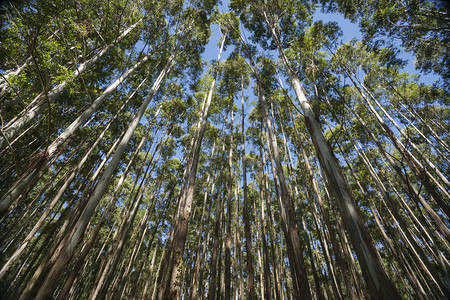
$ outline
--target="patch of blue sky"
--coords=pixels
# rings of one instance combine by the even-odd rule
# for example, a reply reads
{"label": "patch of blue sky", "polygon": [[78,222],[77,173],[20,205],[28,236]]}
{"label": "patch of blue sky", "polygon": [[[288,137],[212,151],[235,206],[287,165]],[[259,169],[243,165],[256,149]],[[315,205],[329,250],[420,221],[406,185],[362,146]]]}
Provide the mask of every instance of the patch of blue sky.
{"label": "patch of blue sky", "polygon": [[[343,43],[351,41],[353,39],[358,40],[362,40],[362,34],[357,23],[353,23],[348,19],[346,19],[341,13],[323,13],[318,7],[313,17],[313,21],[315,22],[320,20],[325,23],[330,22],[337,22],[343,33],[341,40]],[[407,62],[402,71],[406,72],[411,75],[416,74],[419,76],[419,82],[427,84],[432,84],[438,80],[440,76],[433,74],[422,74],[415,66],[415,56],[411,53],[404,51],[400,44],[400,41],[394,41],[394,45],[400,50],[399,58]],[[217,58],[218,48],[219,48],[218,44],[221,37],[221,33],[218,25],[214,24],[211,27],[212,31],[212,35],[210,40],[206,47],[203,55],[203,59],[209,61]],[[228,5],[228,1],[222,1],[222,4],[219,4],[219,11],[222,13],[229,11]],[[225,58],[232,52],[233,47],[229,46],[221,57]],[[243,35],[247,33],[241,28]]]}

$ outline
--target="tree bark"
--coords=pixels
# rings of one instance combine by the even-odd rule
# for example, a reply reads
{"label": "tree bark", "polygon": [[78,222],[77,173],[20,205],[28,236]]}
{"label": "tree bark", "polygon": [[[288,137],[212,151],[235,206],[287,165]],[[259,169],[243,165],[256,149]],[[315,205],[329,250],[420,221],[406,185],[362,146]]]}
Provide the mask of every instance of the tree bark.
{"label": "tree bark", "polygon": [[272,35],[284,64],[288,72],[290,79],[304,115],[307,128],[310,133],[321,166],[326,176],[329,188],[333,193],[341,212],[348,231],[352,240],[370,295],[375,299],[400,299],[400,297],[384,268],[382,263],[377,256],[375,248],[369,234],[365,228],[364,223],[353,200],[337,161],[323,135],[320,124],[314,114],[307,99],[298,77],[292,69],[281,45],[274,29],[265,14],[266,24]]}
{"label": "tree bark", "polygon": [[[30,297],[35,297],[35,299],[48,299],[53,293],[57,283],[57,279],[63,271],[66,264],[71,258],[76,248],[84,233],[86,227],[105,191],[112,178],[112,176],[120,161],[125,149],[146,109],[151,100],[158,90],[162,82],[170,70],[174,62],[175,54],[172,55],[159,75],[137,113],[130,124],[113,157],[104,172],[99,182],[92,195],[87,202],[87,204],[82,214],[70,233],[58,247],[49,263],[51,265],[51,269],[42,284],[35,286],[35,281],[32,280],[22,295],[21,299],[26,299]],[[35,290],[37,293],[33,295]]]}
{"label": "tree bark", "polygon": [[247,191],[247,175],[246,154],[245,145],[246,141],[245,134],[245,127],[244,120],[245,122],[244,97],[244,79],[242,75],[241,80],[241,86],[242,120],[241,124],[242,130],[242,158],[243,180],[243,216],[245,236],[246,262],[247,283],[249,292],[248,296],[249,300],[255,300],[256,298],[254,283],[254,278],[253,259],[252,248],[251,227],[249,219],[249,213]]}
{"label": "tree bark", "polygon": [[[217,70],[216,70],[208,95],[202,115],[202,121],[198,130],[193,148],[193,153],[192,164],[190,167],[185,187],[179,202],[179,214],[176,220],[174,230],[175,235],[174,240],[174,247],[171,255],[173,263],[172,270],[168,274],[170,277],[168,289],[164,298],[169,299],[177,299],[179,291],[181,277],[182,261],[185,244],[192,205],[199,157],[201,149],[203,137],[205,132],[211,102],[217,75]],[[218,60],[219,62],[226,39],[226,33],[223,37],[222,44],[219,51]]]}
{"label": "tree bark", "polygon": [[233,136],[233,108],[234,104],[231,104],[230,111],[231,116],[230,131],[230,144],[228,154],[228,180],[227,203],[227,212],[226,229],[225,252],[225,300],[231,299],[231,238],[232,222],[231,218],[232,214],[232,203],[233,179],[233,149],[234,145]]}

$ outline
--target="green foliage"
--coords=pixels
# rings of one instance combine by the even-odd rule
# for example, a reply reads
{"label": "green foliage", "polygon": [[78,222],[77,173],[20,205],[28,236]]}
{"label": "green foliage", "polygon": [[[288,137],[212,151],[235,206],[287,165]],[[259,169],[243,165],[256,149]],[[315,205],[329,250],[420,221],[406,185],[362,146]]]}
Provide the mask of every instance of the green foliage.
{"label": "green foliage", "polygon": [[440,83],[446,86],[449,72],[448,67],[448,56],[447,45],[449,40],[448,25],[448,9],[445,4],[445,1],[423,1],[419,0],[409,1],[399,1],[367,1],[363,4],[359,4],[354,1],[323,1],[327,10],[343,12],[347,18],[348,17],[360,23],[366,40],[372,47],[377,48],[384,44],[389,44],[391,40],[397,40],[405,50],[414,53],[416,58],[415,63],[418,68],[426,73],[433,72],[441,76],[443,81]]}

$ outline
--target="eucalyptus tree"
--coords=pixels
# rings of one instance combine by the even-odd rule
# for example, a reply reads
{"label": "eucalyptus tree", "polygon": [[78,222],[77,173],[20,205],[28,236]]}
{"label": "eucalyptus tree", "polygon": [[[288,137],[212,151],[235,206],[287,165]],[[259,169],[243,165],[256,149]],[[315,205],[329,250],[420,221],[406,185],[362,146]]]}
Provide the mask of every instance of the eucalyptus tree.
{"label": "eucalyptus tree", "polygon": [[353,199],[344,177],[335,157],[323,135],[321,126],[312,110],[301,82],[288,57],[290,51],[297,52],[293,49],[284,50],[288,47],[289,38],[299,34],[311,25],[312,8],[309,3],[294,2],[279,2],[275,3],[262,1],[256,1],[246,5],[237,1],[232,3],[236,9],[242,11],[241,15],[247,27],[252,31],[254,39],[267,48],[277,49],[281,60],[286,70],[304,115],[306,124],[327,181],[328,188],[333,194],[337,202],[357,255],[370,295],[375,298],[400,298],[393,284],[387,275],[370,236],[367,231]]}
{"label": "eucalyptus tree", "polygon": [[[339,63],[347,76],[352,76],[356,78],[350,78],[355,87],[345,87],[359,92],[359,96],[350,98],[358,99],[359,105],[354,109],[350,109],[367,132],[370,139],[374,141],[380,151],[392,167],[405,187],[407,197],[417,205],[421,204],[426,213],[433,219],[437,230],[441,232],[444,238],[448,237],[447,229],[436,212],[440,209],[447,215],[448,206],[441,200],[446,197],[445,179],[441,176],[435,177],[423,169],[420,161],[430,163],[431,153],[425,156],[419,149],[416,143],[410,140],[410,136],[405,136],[406,129],[401,129],[397,123],[389,114],[387,110],[391,108],[390,93],[384,94],[384,86],[378,81],[378,75],[374,77],[374,71],[378,74],[386,72],[384,82],[392,75],[396,76],[395,65],[392,70],[380,68],[383,61],[388,65],[393,63],[389,58],[383,60],[373,61],[374,53],[366,54],[360,62],[361,56],[353,56],[353,62],[345,66],[341,59]],[[439,288],[442,295],[448,294],[448,288],[443,280],[443,276],[438,274],[423,255],[423,249],[413,241],[419,237],[412,238],[408,230],[402,230],[412,242],[408,242],[410,246],[416,255],[422,255],[421,259],[424,268],[428,269],[427,274]],[[393,211],[393,218],[406,229],[405,223],[392,207],[393,201],[371,167],[367,167],[369,175],[374,181],[377,188],[382,189],[381,194]],[[400,156],[410,170],[402,166],[404,163],[393,159],[392,154],[389,154],[382,143],[383,139],[391,142],[396,148],[395,154]],[[402,140],[396,136],[392,129],[387,126],[378,110],[371,104],[370,100],[375,102],[378,108],[394,125],[400,133]],[[361,80],[357,79],[350,69],[360,64],[366,73],[364,79],[364,85]],[[425,245],[434,244],[431,238],[427,236],[424,240]],[[378,53],[382,58],[383,54],[389,53],[389,49],[383,49]],[[441,268],[443,270],[441,274],[445,274],[447,268],[444,262]],[[437,206],[431,201],[424,199],[431,195]],[[437,252],[439,257],[444,248],[438,247]],[[425,186],[424,192],[418,190],[417,186]],[[439,170],[434,167],[429,169],[439,174]],[[364,87],[365,83],[371,88],[365,87],[364,91],[357,86]],[[436,259],[436,255],[430,255],[435,257],[435,262],[444,261],[441,259]],[[345,129],[343,121],[338,121],[342,127]],[[368,116],[365,121],[362,117],[362,114]],[[443,185],[438,181],[439,177],[443,180]],[[369,123],[373,123],[369,126],[375,129],[368,129]],[[363,161],[368,166],[368,159]],[[413,151],[407,149],[411,145]],[[418,214],[422,214],[421,210],[420,206]],[[348,99],[343,100],[349,105]],[[417,218],[413,213],[412,218]],[[371,161],[377,161],[373,157]],[[442,198],[440,193],[445,194]],[[436,251],[431,249],[430,253]],[[424,140],[430,143],[429,139]],[[360,102],[362,98],[365,102]],[[433,161],[438,160],[434,157]],[[399,197],[403,196],[397,193]],[[343,98],[339,92],[339,96]],[[388,100],[384,100],[385,96]],[[387,102],[389,105],[383,104]]]}
{"label": "eucalyptus tree", "polygon": [[[231,220],[232,210],[231,212],[232,204],[231,199],[232,195],[234,178],[233,173],[233,168],[234,161],[233,148],[235,148],[234,135],[234,125],[233,118],[234,112],[237,108],[234,103],[238,96],[239,92],[243,92],[243,90],[248,84],[249,80],[248,71],[244,62],[244,58],[234,51],[222,65],[222,78],[219,84],[219,89],[221,96],[225,98],[228,104],[227,112],[228,110],[231,118],[228,160],[228,173],[227,210],[227,227],[226,238],[225,261],[225,298],[230,300],[231,296],[230,286],[231,284],[231,230],[232,227]],[[227,21],[234,21],[229,16]],[[244,112],[242,109],[242,117],[244,118]],[[241,99],[243,105],[244,99]],[[244,146],[245,141],[241,144]],[[232,35],[230,39],[234,39]],[[237,34],[233,32],[235,36]]]}
{"label": "eucalyptus tree", "polygon": [[[94,192],[87,201],[87,206],[79,217],[77,221],[69,232],[64,234],[65,238],[60,242],[49,261],[43,261],[38,272],[35,273],[34,278],[29,282],[27,290],[21,295],[26,298],[37,293],[37,297],[46,297],[54,292],[57,282],[52,279],[59,276],[74,253],[76,247],[83,236],[85,229],[105,191],[111,178],[122,159],[122,155],[125,151],[130,140],[146,109],[150,101],[157,92],[163,81],[174,65],[174,61],[181,57],[180,53],[185,51],[184,60],[179,60],[184,64],[176,65],[176,69],[188,67],[189,60],[193,55],[198,57],[198,50],[194,47],[201,47],[200,43],[204,43],[206,37],[198,39],[199,34],[203,27],[199,30],[193,29],[192,24],[196,22],[202,25],[202,21],[196,20],[191,11],[187,12],[182,9],[182,4],[178,3],[178,7],[168,6],[176,14],[180,14],[176,18],[177,22],[163,26],[164,30],[176,32],[165,47],[172,47],[173,51],[172,56],[165,58],[166,52],[162,51],[160,55],[160,63],[156,63],[156,71],[160,71],[159,76],[156,72],[155,81],[148,93],[122,138],[119,138],[120,143],[105,170]],[[79,126],[86,121],[88,116],[97,108],[106,97],[104,93],[98,101],[94,101],[91,107],[77,120],[77,125],[68,127],[73,131],[70,134],[64,133],[64,137],[69,136]],[[173,29],[170,27],[178,23],[181,27]],[[58,144],[58,140],[64,142],[66,138],[58,139],[54,142]],[[42,172],[46,170],[37,168],[34,171]],[[197,18],[202,16],[200,9]],[[181,38],[178,37],[179,32],[183,33]],[[8,200],[5,203],[9,205],[12,202]],[[180,16],[184,13],[184,18]]]}
{"label": "eucalyptus tree", "polygon": [[[130,124],[110,162],[106,168],[101,178],[99,183],[87,203],[88,204],[79,219],[79,220],[72,231],[57,248],[48,266],[44,266],[44,269],[49,269],[49,273],[45,275],[45,280],[41,283],[37,276],[35,280],[32,280],[26,292],[25,297],[27,297],[37,289],[39,291],[36,297],[44,299],[53,292],[57,277],[59,276],[68,260],[71,258],[77,245],[82,237],[85,229],[94,212],[96,207],[109,183],[115,170],[119,163],[127,145],[135,129],[143,115],[146,108],[153,96],[158,90],[164,78],[170,70],[172,66],[174,57],[171,57],[155,82],[141,106],[138,112]],[[39,287],[33,287],[38,281]]]}
{"label": "eucalyptus tree", "polygon": [[[186,179],[186,183],[183,183],[184,187],[180,195],[178,213],[174,222],[173,235],[173,249],[168,257],[172,262],[172,266],[168,273],[167,288],[164,293],[164,287],[159,294],[159,298],[163,297],[169,299],[174,299],[178,298],[179,288],[181,284],[179,281],[181,277],[180,273],[189,220],[192,204],[198,164],[199,157],[203,138],[206,127],[215,85],[217,78],[218,71],[216,66],[210,88],[206,94],[202,106],[201,117],[198,123],[198,129],[194,137],[192,148],[188,162]],[[220,58],[226,38],[226,32],[223,36],[221,45],[218,56],[218,62]]]}

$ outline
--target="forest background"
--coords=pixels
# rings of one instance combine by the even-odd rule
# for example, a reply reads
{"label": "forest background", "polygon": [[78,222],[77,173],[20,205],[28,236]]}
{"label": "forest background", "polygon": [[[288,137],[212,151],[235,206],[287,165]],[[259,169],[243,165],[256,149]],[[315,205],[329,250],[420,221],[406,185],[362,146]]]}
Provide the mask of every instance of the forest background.
{"label": "forest background", "polygon": [[351,299],[449,299],[449,224],[450,174],[448,55],[450,26],[446,2],[413,0],[377,1],[289,1],[279,0],[229,1],[65,0],[21,0],[2,3],[0,14],[0,296],[6,299]]}

